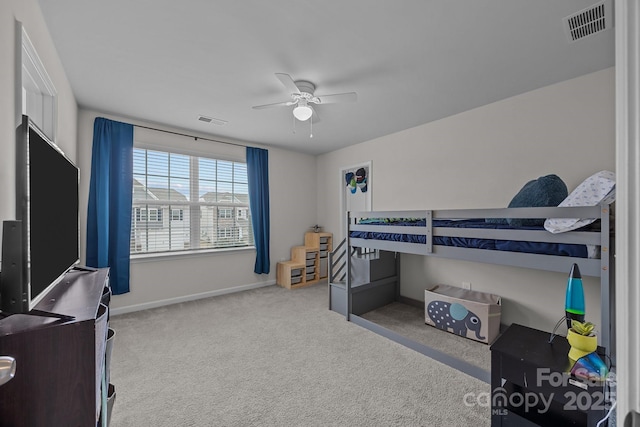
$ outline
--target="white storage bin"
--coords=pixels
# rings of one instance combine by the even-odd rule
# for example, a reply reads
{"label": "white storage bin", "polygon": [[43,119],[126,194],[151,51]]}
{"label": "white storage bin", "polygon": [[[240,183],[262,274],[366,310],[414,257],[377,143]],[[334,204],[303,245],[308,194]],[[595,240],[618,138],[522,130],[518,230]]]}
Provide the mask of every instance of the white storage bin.
{"label": "white storage bin", "polygon": [[501,297],[492,294],[445,285],[437,285],[425,291],[425,323],[443,330],[488,344],[492,343],[498,335],[501,315]]}

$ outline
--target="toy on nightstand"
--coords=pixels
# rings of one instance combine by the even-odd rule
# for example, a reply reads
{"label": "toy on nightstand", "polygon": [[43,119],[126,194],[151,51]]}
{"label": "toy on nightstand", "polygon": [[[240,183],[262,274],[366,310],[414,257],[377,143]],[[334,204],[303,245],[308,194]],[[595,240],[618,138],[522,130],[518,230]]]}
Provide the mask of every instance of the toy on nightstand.
{"label": "toy on nightstand", "polygon": [[605,364],[595,352],[592,352],[580,358],[576,361],[571,369],[571,374],[579,378],[591,381],[605,381],[608,375],[608,369]]}
{"label": "toy on nightstand", "polygon": [[597,346],[597,338],[593,330],[595,325],[590,322],[582,322],[571,320],[572,327],[568,330],[567,339],[571,346],[568,355],[571,365],[570,372],[577,377],[589,380],[605,380],[608,374],[608,369],[596,352]]}
{"label": "toy on nightstand", "polygon": [[608,369],[596,352],[597,346],[597,337],[593,331],[595,326],[592,322],[585,322],[585,303],[582,279],[578,265],[574,263],[571,268],[567,284],[565,304],[565,315],[568,328],[567,339],[571,347],[568,355],[571,365],[571,373],[577,377],[589,380],[605,380],[608,374]]}
{"label": "toy on nightstand", "polygon": [[568,329],[572,328],[572,319],[584,323],[585,315],[585,304],[584,293],[581,275],[578,265],[574,263],[571,268],[567,284],[566,292],[565,307],[566,320]]}

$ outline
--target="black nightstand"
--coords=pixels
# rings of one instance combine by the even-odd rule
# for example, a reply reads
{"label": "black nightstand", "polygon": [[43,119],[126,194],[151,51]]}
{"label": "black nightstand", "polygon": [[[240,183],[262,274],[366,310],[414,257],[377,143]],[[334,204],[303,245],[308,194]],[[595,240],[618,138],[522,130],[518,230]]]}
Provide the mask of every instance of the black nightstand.
{"label": "black nightstand", "polygon": [[[515,324],[513,324],[491,345],[492,426],[581,426],[594,427],[605,416],[608,409],[606,382],[586,381],[570,376],[568,353],[570,347],[564,336],[556,336],[552,343],[549,343],[550,333]],[[605,349],[599,346],[597,352],[604,359]]]}

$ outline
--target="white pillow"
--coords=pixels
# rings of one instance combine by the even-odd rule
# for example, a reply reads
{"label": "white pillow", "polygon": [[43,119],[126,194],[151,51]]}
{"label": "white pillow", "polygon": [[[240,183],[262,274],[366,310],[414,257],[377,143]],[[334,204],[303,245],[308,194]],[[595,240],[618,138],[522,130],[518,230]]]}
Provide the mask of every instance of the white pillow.
{"label": "white pillow", "polygon": [[[559,207],[572,206],[595,206],[604,203],[612,203],[615,199],[615,173],[610,171],[600,171],[586,179],[574,190],[558,205]],[[553,234],[574,230],[594,222],[597,218],[580,219],[582,218],[550,218],[545,220],[544,228]]]}

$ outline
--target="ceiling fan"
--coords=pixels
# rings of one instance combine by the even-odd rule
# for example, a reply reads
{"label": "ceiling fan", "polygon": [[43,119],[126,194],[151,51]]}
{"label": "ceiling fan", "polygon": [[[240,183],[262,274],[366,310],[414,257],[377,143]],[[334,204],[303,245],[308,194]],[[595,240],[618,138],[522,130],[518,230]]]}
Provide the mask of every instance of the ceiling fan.
{"label": "ceiling fan", "polygon": [[295,118],[301,121],[307,121],[315,112],[310,104],[325,104],[345,102],[355,102],[358,95],[354,92],[324,95],[314,95],[315,87],[311,82],[300,80],[295,82],[288,74],[280,73],[275,73],[276,76],[290,93],[291,101],[287,101],[263,105],[253,106],[252,109],[261,109],[285,106],[295,106],[293,110],[293,114]]}

